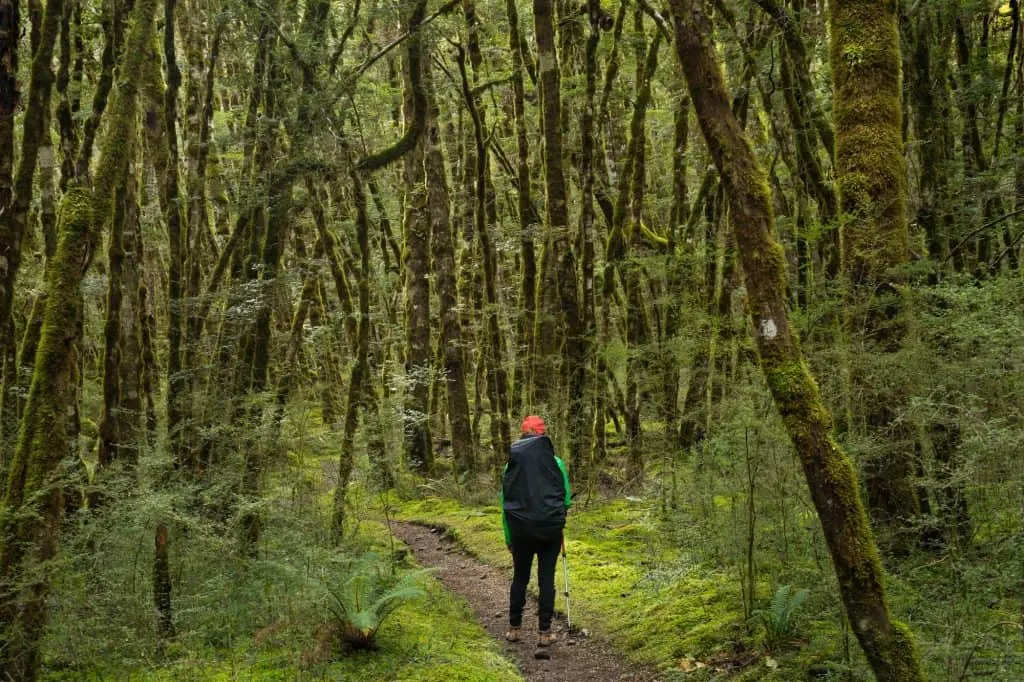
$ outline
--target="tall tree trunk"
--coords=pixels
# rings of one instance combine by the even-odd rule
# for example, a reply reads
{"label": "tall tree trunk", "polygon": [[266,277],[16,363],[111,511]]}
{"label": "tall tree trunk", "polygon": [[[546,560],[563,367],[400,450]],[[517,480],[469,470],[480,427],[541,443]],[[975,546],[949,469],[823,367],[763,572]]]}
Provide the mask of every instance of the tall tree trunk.
{"label": "tall tree trunk", "polygon": [[537,402],[550,410],[556,409],[558,379],[561,375],[558,356],[565,330],[559,323],[562,313],[558,304],[558,285],[556,277],[558,257],[570,248],[568,238],[568,200],[563,169],[563,160],[560,79],[559,65],[555,41],[553,0],[534,0],[533,6],[537,51],[542,133],[544,142],[543,151],[547,217],[543,251],[539,271],[541,279],[537,295],[537,312],[534,380]]}
{"label": "tall tree trunk", "polygon": [[353,192],[356,211],[356,231],[360,255],[359,304],[358,342],[349,380],[348,393],[342,439],[339,451],[339,472],[332,507],[330,536],[333,543],[337,544],[343,539],[346,516],[347,489],[354,466],[354,441],[368,380],[368,363],[370,296],[369,288],[370,268],[369,220],[366,211],[366,197],[363,178],[354,170],[350,175],[353,186]]}
{"label": "tall tree trunk", "polygon": [[66,194],[62,203],[58,249],[48,273],[46,307],[43,317],[43,329],[25,415],[8,477],[4,503],[8,511],[0,528],[0,635],[0,668],[17,680],[35,680],[41,662],[39,644],[46,624],[48,584],[43,566],[56,556],[64,507],[63,492],[66,473],[60,465],[70,451],[67,437],[68,403],[73,395],[76,359],[73,349],[78,345],[83,304],[79,289],[97,234],[92,208],[93,197],[87,190],[73,189]]}
{"label": "tall tree trunk", "polygon": [[529,146],[526,123],[523,55],[518,13],[515,0],[506,0],[506,11],[510,27],[509,40],[512,57],[513,114],[517,144],[516,175],[518,217],[519,221],[521,270],[520,277],[520,312],[517,329],[517,350],[513,386],[515,393],[514,403],[518,412],[533,402],[533,378],[531,371],[535,350],[537,271],[534,237],[540,226],[541,220],[532,199],[532,182],[529,163]]}
{"label": "tall tree trunk", "polygon": [[570,471],[575,482],[591,479],[592,448],[594,439],[593,366],[593,350],[596,339],[595,263],[594,226],[596,215],[594,203],[594,186],[596,173],[595,114],[597,83],[597,53],[603,16],[599,0],[588,0],[586,8],[591,29],[585,47],[584,67],[586,82],[582,117],[580,174],[582,179],[580,225],[576,248],[581,255],[582,295],[578,325],[579,336],[569,341],[580,345],[578,351],[583,360],[574,369],[583,375],[569,377],[569,433],[573,435],[570,444]]}
{"label": "tall tree trunk", "polygon": [[920,198],[916,218],[918,224],[925,233],[930,258],[935,262],[936,271],[932,279],[936,282],[941,275],[942,265],[949,252],[949,230],[952,214],[950,199],[949,176],[954,139],[950,128],[953,112],[948,83],[949,75],[948,67],[950,39],[937,12],[929,9],[916,18],[913,45],[913,77],[911,93],[914,101],[915,125],[919,143],[917,147],[922,171],[920,179]]}
{"label": "tall tree trunk", "polygon": [[[539,401],[551,403],[557,387],[557,378],[561,376],[555,356],[563,338],[566,342],[565,374],[575,383],[570,388],[570,400],[574,395],[579,401],[586,374],[585,344],[580,341],[587,335],[582,324],[576,260],[569,234],[568,194],[563,169],[563,144],[559,63],[555,42],[553,3],[549,0],[534,0],[535,35],[537,43],[541,109],[541,129],[543,133],[547,221],[545,248],[541,269],[545,290],[538,292],[540,322],[537,326],[541,341],[537,349],[540,366],[535,380]],[[579,434],[566,433],[569,443],[579,438]]]}
{"label": "tall tree trunk", "polygon": [[184,305],[185,245],[179,182],[178,99],[181,82],[181,73],[177,63],[175,32],[176,0],[165,0],[164,33],[164,58],[167,75],[163,114],[164,131],[161,137],[166,146],[164,174],[160,187],[168,238],[168,308],[167,321],[168,359],[167,424],[170,452],[176,468],[187,474],[197,474],[196,444],[188,442],[186,422],[189,412],[191,383],[187,378],[183,365],[184,352],[182,346],[185,315]]}
{"label": "tall tree trunk", "polygon": [[474,172],[475,226],[482,252],[488,347],[488,359],[487,380],[491,409],[493,462],[502,462],[511,444],[507,389],[507,374],[504,362],[503,337],[499,321],[499,302],[497,292],[497,270],[496,253],[490,237],[491,205],[488,196],[488,155],[485,140],[484,122],[476,100],[471,91],[465,65],[464,53],[459,50],[459,65],[464,99],[469,110],[472,121],[475,165]]}
{"label": "tall tree trunk", "polygon": [[[405,256],[406,392],[403,412],[406,462],[411,469],[430,474],[434,467],[429,415],[429,399],[431,380],[430,309],[430,222],[424,164],[427,143],[421,134],[404,160],[404,179],[407,192],[404,226]],[[408,128],[423,127],[427,116],[424,80],[429,61],[422,58],[421,36],[415,35],[409,38],[408,55],[405,66],[405,108]],[[423,16],[410,20],[410,28],[415,28]],[[416,11],[426,4],[420,2]]]}
{"label": "tall tree trunk", "polygon": [[787,431],[799,456],[830,552],[849,620],[875,674],[881,682],[910,682],[924,679],[911,634],[906,626],[890,619],[878,553],[860,497],[853,467],[831,436],[831,421],[789,322],[786,300],[787,279],[784,252],[774,238],[774,220],[766,177],[756,161],[751,146],[730,108],[721,69],[716,61],[712,26],[699,0],[672,0],[677,50],[704,137],[726,188],[749,296],[749,307],[762,369]]}
{"label": "tall tree trunk", "polygon": [[[41,146],[45,136],[44,123],[49,120],[50,96],[54,79],[52,60],[58,35],[64,0],[49,0],[39,31],[39,45],[32,62],[28,99],[23,120],[23,130],[21,140],[21,154],[10,195],[3,187],[3,181],[0,177],[0,200],[7,207],[0,216],[0,345],[5,341],[4,337],[12,309],[15,283],[21,260],[21,248],[33,195],[33,183]],[[1,106],[15,105],[16,89]],[[0,56],[0,63],[10,60],[10,53]],[[7,163],[2,157],[5,152],[0,146],[0,164]],[[12,37],[16,44],[10,48],[16,50],[17,32]],[[14,66],[4,64],[1,68],[6,71]],[[4,170],[0,165],[0,176]],[[4,50],[0,44],[0,53]],[[0,145],[7,144],[0,140]]]}
{"label": "tall tree trunk", "polygon": [[620,172],[612,225],[607,246],[604,288],[604,306],[611,306],[615,297],[615,274],[619,275],[625,294],[625,339],[630,356],[627,361],[625,406],[626,436],[629,449],[629,480],[638,481],[643,472],[641,417],[641,400],[639,386],[639,375],[645,363],[642,357],[649,335],[649,326],[646,317],[646,303],[642,291],[643,283],[639,265],[630,261],[630,251],[634,235],[640,231],[645,174],[646,112],[651,96],[651,82],[657,63],[657,55],[663,35],[657,31],[638,67],[637,94],[630,122],[628,144]]}
{"label": "tall tree trunk", "polygon": [[[836,128],[836,171],[842,214],[841,227],[843,271],[848,286],[846,308],[848,331],[867,350],[880,356],[875,362],[884,362],[902,346],[906,323],[899,290],[906,277],[897,271],[909,256],[909,234],[906,216],[906,171],[902,133],[900,36],[897,21],[897,7],[885,0],[840,0],[831,6],[831,57]],[[889,444],[885,451],[865,462],[868,502],[874,520],[886,530],[894,550],[905,548],[908,524],[919,511],[916,492],[911,483],[912,437],[897,418],[903,396],[879,393],[868,376],[853,375],[854,390],[864,393],[862,416],[870,433]]]}
{"label": "tall tree trunk", "polygon": [[[15,113],[20,101],[21,94],[18,81],[18,44],[21,30],[19,11],[20,3],[16,0],[3,0],[0,4],[0,215],[6,215],[11,209],[14,191],[15,137]],[[0,377],[0,445],[0,482],[5,478],[6,466],[18,426],[14,407],[17,402],[17,374],[15,328],[11,316],[0,317],[0,347],[3,351],[3,371]],[[0,242],[0,259],[8,260],[8,249],[18,246],[10,241]],[[13,291],[1,295],[10,296]],[[4,238],[10,240],[13,235]]]}
{"label": "tall tree trunk", "polygon": [[427,200],[432,228],[432,249],[435,277],[441,321],[440,343],[444,372],[443,382],[446,390],[448,419],[451,431],[451,447],[455,460],[457,473],[470,472],[477,468],[477,462],[470,418],[465,357],[465,347],[458,307],[453,226],[451,222],[449,188],[445,170],[439,123],[441,114],[437,104],[432,79],[429,72],[423,75],[428,104],[428,118],[426,132],[427,153],[426,162]]}
{"label": "tall tree trunk", "polygon": [[[139,211],[133,164],[125,169],[116,189],[110,230],[107,265],[108,284],[104,333],[103,391],[104,399],[99,431],[98,467],[105,470],[118,461],[130,466],[138,462],[138,440],[140,429],[139,389],[140,367],[139,338],[140,334],[137,299],[139,289],[137,239]],[[133,150],[124,148],[123,153],[132,154]]]}

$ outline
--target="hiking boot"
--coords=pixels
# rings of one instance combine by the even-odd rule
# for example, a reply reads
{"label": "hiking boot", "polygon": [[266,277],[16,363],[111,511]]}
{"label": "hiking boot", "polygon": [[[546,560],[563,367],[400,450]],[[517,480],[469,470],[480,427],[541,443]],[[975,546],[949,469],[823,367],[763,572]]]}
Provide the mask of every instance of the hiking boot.
{"label": "hiking boot", "polygon": [[556,643],[557,639],[556,634],[549,630],[539,632],[537,644],[538,647],[547,647]]}
{"label": "hiking boot", "polygon": [[510,627],[508,631],[505,633],[505,637],[506,641],[514,643],[520,641],[520,627]]}

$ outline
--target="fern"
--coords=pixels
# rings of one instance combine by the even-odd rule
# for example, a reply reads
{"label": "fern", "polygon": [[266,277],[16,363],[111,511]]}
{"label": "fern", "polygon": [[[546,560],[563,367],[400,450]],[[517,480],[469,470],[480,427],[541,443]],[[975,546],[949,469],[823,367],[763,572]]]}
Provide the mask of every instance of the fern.
{"label": "fern", "polygon": [[768,609],[757,609],[752,612],[751,619],[758,621],[765,627],[766,645],[769,650],[773,651],[790,640],[795,632],[795,617],[798,611],[809,595],[808,590],[804,589],[797,590],[795,594],[789,584],[778,587],[772,598]]}
{"label": "fern", "polygon": [[418,581],[430,570],[421,570],[406,573],[396,578],[390,568],[386,568],[380,556],[372,552],[368,552],[346,566],[347,577],[337,585],[322,583],[328,597],[328,606],[340,637],[343,642],[356,649],[371,649],[376,647],[375,637],[382,624],[402,604],[422,597],[426,594]]}

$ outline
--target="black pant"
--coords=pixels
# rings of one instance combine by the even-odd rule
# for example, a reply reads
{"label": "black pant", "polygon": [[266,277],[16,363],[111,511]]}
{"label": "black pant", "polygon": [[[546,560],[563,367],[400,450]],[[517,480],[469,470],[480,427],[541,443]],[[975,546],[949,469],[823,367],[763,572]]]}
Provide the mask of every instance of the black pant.
{"label": "black pant", "polygon": [[554,578],[557,561],[562,542],[562,528],[545,529],[541,531],[516,528],[516,524],[510,524],[511,546],[514,568],[510,594],[510,605],[509,620],[511,627],[520,627],[534,555],[538,557],[539,606],[538,610],[540,631],[547,631],[550,627],[554,611],[555,591]]}

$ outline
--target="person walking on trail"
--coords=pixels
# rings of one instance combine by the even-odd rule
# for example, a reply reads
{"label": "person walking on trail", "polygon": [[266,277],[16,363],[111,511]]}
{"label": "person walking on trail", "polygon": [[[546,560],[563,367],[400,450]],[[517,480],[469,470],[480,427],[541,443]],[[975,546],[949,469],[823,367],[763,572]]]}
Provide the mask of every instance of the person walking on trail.
{"label": "person walking on trail", "polygon": [[570,486],[564,463],[555,454],[552,441],[546,434],[545,423],[541,417],[532,414],[524,419],[521,426],[522,437],[511,446],[502,481],[502,519],[506,544],[513,557],[513,576],[510,590],[509,629],[505,638],[511,642],[519,642],[523,611],[534,555],[538,561],[539,606],[538,610],[539,628],[538,646],[545,647],[557,641],[551,630],[555,597],[554,577],[557,560],[562,544],[567,511],[571,504]]}

